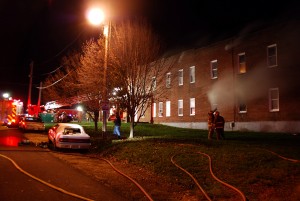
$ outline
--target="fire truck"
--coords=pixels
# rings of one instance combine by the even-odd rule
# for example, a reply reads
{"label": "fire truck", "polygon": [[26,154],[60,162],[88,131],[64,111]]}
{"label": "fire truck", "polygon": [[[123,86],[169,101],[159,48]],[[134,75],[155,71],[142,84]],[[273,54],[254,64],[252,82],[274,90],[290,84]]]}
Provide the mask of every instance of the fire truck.
{"label": "fire truck", "polygon": [[9,127],[18,126],[18,117],[23,114],[23,102],[22,102],[19,100],[11,99],[7,99],[9,100],[0,100],[0,121],[2,125],[5,125]]}

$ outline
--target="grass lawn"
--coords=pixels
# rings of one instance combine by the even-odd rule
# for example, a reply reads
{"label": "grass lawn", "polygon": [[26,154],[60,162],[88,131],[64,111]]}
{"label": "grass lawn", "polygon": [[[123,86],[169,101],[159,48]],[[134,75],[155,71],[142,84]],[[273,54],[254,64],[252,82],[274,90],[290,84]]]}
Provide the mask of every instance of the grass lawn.
{"label": "grass lawn", "polygon": [[[106,140],[102,140],[101,127],[101,123],[98,124],[99,131],[95,133],[93,123],[81,123],[93,139],[93,148],[91,152],[99,153],[105,157],[113,157],[117,160],[124,161],[164,176],[171,180],[175,180],[182,186],[189,190],[193,191],[197,191],[197,186],[189,176],[172,163],[171,158],[178,165],[185,169],[195,177],[201,186],[205,186],[205,191],[215,200],[226,197],[226,192],[223,187],[210,176],[209,161],[205,154],[210,155],[212,162],[212,169],[215,176],[221,180],[237,188],[244,193],[248,200],[300,200],[300,134],[278,133],[232,132],[225,132],[225,140],[220,141],[207,139],[207,130],[177,128],[160,125],[140,124],[135,128],[134,139],[122,140],[111,140],[113,124],[108,122],[108,132]],[[129,124],[123,123],[121,127],[121,134],[125,137],[129,137]],[[229,200],[230,194],[227,195]]]}

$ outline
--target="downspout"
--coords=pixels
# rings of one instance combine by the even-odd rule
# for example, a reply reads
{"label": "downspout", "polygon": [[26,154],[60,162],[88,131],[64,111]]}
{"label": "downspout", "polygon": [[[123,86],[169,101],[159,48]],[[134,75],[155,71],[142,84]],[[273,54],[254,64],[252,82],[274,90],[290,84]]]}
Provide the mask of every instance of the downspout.
{"label": "downspout", "polygon": [[233,83],[232,81],[233,85],[233,122],[231,122],[231,125],[232,131],[235,125],[236,117],[236,91],[235,86],[236,82],[235,82],[236,77],[235,74],[236,76],[234,57],[234,42],[232,38],[232,42],[231,46],[232,44],[231,51],[232,63]]}

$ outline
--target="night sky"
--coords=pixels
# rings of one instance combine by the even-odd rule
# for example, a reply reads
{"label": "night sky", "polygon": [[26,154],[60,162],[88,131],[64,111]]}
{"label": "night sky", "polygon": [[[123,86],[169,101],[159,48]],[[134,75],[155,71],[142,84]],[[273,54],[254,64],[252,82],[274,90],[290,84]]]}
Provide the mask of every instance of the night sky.
{"label": "night sky", "polygon": [[59,67],[60,58],[70,51],[79,48],[89,38],[97,36],[98,30],[87,23],[85,13],[91,3],[100,2],[109,2],[112,17],[120,19],[136,16],[143,16],[150,20],[155,30],[162,38],[170,49],[191,44],[197,39],[212,36],[233,33],[250,23],[270,20],[295,10],[299,10],[299,2],[288,0],[280,2],[276,1],[262,1],[255,0],[251,1],[223,0],[197,0],[107,0],[98,1],[92,0],[1,0],[0,5],[0,17],[1,29],[0,33],[1,45],[0,74],[0,95],[4,92],[10,92],[12,97],[27,101],[29,82],[29,64],[33,60],[33,75],[32,104],[36,104],[38,96],[38,91],[37,87],[47,74]]}

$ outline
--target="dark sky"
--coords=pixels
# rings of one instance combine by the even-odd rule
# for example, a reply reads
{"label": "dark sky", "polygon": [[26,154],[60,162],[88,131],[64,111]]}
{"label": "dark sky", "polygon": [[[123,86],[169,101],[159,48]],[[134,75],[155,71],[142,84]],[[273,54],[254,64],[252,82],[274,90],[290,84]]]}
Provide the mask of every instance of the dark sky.
{"label": "dark sky", "polygon": [[80,47],[82,43],[91,37],[95,37],[98,30],[87,23],[85,16],[85,12],[91,3],[100,2],[110,2],[111,15],[117,18],[125,18],[129,16],[142,16],[151,20],[155,30],[163,39],[169,47],[176,47],[186,45],[193,42],[197,38],[205,37],[220,34],[224,34],[245,26],[251,22],[258,21],[266,21],[289,12],[291,8],[298,8],[299,4],[296,0],[276,1],[267,1],[259,0],[247,1],[227,0],[155,0],[95,0],[2,0],[0,3],[0,17],[1,29],[0,33],[1,47],[0,72],[0,93],[6,92],[10,92],[14,98],[19,98],[25,102],[27,101],[29,82],[29,65],[32,60],[34,62],[33,71],[32,104],[36,104],[38,96],[37,85],[44,79],[46,74],[58,68],[60,59],[64,55],[69,51]]}

